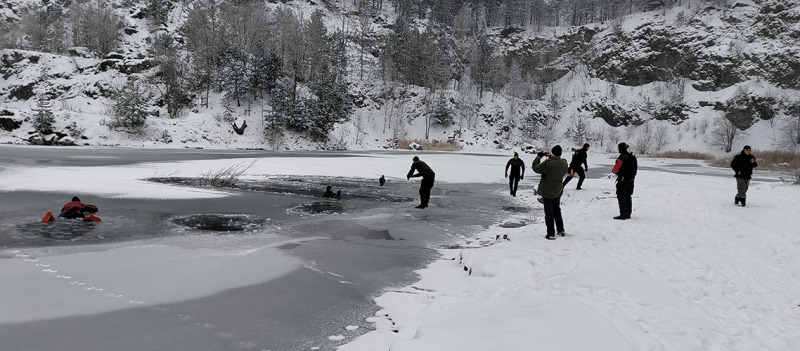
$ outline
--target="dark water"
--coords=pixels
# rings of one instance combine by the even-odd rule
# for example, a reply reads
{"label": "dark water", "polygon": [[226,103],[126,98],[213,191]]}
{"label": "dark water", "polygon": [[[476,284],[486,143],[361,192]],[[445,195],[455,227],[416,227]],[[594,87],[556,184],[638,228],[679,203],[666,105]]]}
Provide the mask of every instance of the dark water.
{"label": "dark water", "polygon": [[[315,346],[327,351],[372,328],[365,320],[378,310],[371,298],[392,287],[407,285],[416,279],[414,272],[438,257],[435,248],[456,246],[461,236],[470,236],[514,213],[522,213],[526,209],[510,206],[505,196],[497,195],[498,185],[437,183],[432,192],[431,206],[424,210],[416,209],[418,183],[388,183],[382,188],[376,180],[321,177],[277,177],[258,181],[237,182],[227,189],[236,195],[223,198],[190,200],[121,199],[82,195],[82,201],[99,206],[100,224],[60,219],[50,224],[38,223],[45,212],[57,210],[75,194],[24,192],[0,193],[0,250],[17,249],[58,254],[61,247],[70,253],[93,250],[97,244],[116,247],[169,237],[218,236],[222,239],[246,235],[287,241],[279,248],[309,265],[277,279],[257,285],[223,291],[214,295],[171,304],[133,308],[100,314],[0,325],[0,350],[308,350]],[[152,150],[56,148],[40,153],[40,148],[0,148],[0,161],[7,163],[49,165],[73,165],[73,159],[85,166],[174,160],[269,156],[263,151],[223,151],[185,150],[158,152]],[[343,191],[338,201],[319,197],[327,184]],[[198,179],[152,179],[177,186],[196,185]],[[338,157],[350,154],[332,153],[304,153],[313,156]],[[345,334],[345,341],[328,340],[327,336]],[[345,333],[343,326],[360,325],[357,331]],[[291,152],[278,157],[296,157]],[[310,268],[324,266],[324,272]],[[526,225],[522,222],[504,225]]]}

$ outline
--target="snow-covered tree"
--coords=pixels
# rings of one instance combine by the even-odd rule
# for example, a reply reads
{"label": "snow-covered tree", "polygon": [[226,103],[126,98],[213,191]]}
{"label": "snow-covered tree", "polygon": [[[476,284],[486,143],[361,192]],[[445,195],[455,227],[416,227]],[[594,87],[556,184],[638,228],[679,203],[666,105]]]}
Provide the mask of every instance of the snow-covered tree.
{"label": "snow-covered tree", "polygon": [[147,97],[136,78],[129,78],[123,88],[115,94],[112,109],[113,114],[116,120],[113,126],[118,127],[122,127],[130,130],[134,130],[143,126],[147,118],[148,112],[148,106]]}
{"label": "snow-covered tree", "polygon": [[75,3],[70,9],[70,20],[73,45],[86,47],[95,52],[101,55],[105,55],[115,49],[119,41],[121,30],[125,25],[125,21],[123,17],[116,12],[109,4],[99,0],[92,0],[85,3]]}
{"label": "snow-covered tree", "polygon": [[250,71],[249,65],[250,61],[243,49],[237,46],[229,46],[226,50],[222,57],[220,74],[218,78],[218,88],[224,92],[224,103],[229,104],[235,101],[237,106],[241,106],[241,99],[246,96],[246,92],[250,91],[248,75]]}
{"label": "snow-covered tree", "polygon": [[454,120],[452,108],[450,106],[444,93],[440,92],[434,104],[433,108],[431,112],[431,123],[446,126],[453,124]]}
{"label": "snow-covered tree", "polygon": [[42,95],[37,100],[36,107],[32,108],[33,113],[33,127],[39,132],[43,134],[48,134],[52,133],[55,121],[55,117],[52,111],[52,105],[46,97]]}

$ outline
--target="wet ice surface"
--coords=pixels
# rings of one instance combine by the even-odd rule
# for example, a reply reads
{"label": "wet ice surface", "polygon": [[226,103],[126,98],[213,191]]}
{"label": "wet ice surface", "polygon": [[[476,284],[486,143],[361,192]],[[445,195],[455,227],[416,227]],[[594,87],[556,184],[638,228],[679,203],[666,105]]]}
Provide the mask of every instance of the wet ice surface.
{"label": "wet ice surface", "polygon": [[[419,182],[389,182],[381,188],[376,180],[320,177],[274,177],[256,181],[239,182],[229,189],[237,195],[225,198],[194,200],[166,200],[91,198],[82,200],[99,206],[101,223],[59,220],[49,224],[38,223],[46,210],[59,209],[72,194],[25,193],[21,192],[3,194],[10,206],[0,207],[0,212],[6,220],[0,225],[0,251],[18,251],[35,259],[146,243],[180,242],[189,247],[208,240],[218,245],[248,248],[266,243],[279,243],[276,248],[300,260],[303,267],[271,281],[222,291],[208,296],[177,302],[151,304],[120,294],[119,299],[138,301],[123,309],[87,315],[75,315],[1,325],[0,340],[19,349],[44,350],[82,350],[105,349],[147,350],[179,349],[184,350],[307,350],[312,349],[329,350],[373,328],[365,319],[378,311],[371,298],[388,288],[407,284],[417,279],[413,272],[437,257],[436,248],[449,246],[497,221],[505,213],[525,210],[510,207],[496,185],[437,183],[432,192],[431,206],[424,210],[415,209]],[[342,191],[342,199],[325,199],[320,196],[328,184]],[[119,288],[112,285],[95,285],[87,294],[105,294]],[[196,179],[159,179],[176,185],[193,185]],[[57,271],[62,267],[53,266],[45,268]]]}

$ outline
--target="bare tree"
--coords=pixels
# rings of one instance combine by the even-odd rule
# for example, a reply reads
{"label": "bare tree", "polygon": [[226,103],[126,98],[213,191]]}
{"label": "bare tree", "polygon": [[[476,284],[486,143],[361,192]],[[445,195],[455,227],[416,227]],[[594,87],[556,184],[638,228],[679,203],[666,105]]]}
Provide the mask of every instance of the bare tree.
{"label": "bare tree", "polygon": [[76,3],[72,8],[70,14],[70,22],[72,25],[72,35],[73,43],[77,46],[84,46],[101,55],[105,55],[115,49],[120,37],[120,31],[125,25],[125,19],[110,6],[99,0],[95,0],[82,4]]}
{"label": "bare tree", "polygon": [[780,140],[780,146],[785,147],[792,147],[800,145],[800,115],[794,116],[788,115],[782,118],[782,123],[780,133],[781,133]]}
{"label": "bare tree", "polygon": [[542,147],[548,148],[552,146],[551,144],[556,140],[557,136],[557,119],[551,116],[540,130],[539,135],[539,140],[543,143]]}
{"label": "bare tree", "polygon": [[655,151],[660,151],[669,141],[669,129],[668,125],[663,124],[656,127],[654,135]]}
{"label": "bare tree", "polygon": [[649,152],[654,139],[653,134],[653,129],[649,121],[643,124],[637,128],[638,135],[635,141],[634,149],[637,153],[644,154],[650,153]]}
{"label": "bare tree", "polygon": [[745,135],[745,132],[738,127],[736,123],[723,115],[718,117],[715,121],[713,130],[712,131],[712,141],[714,145],[722,146],[726,152],[731,152],[733,143]]}

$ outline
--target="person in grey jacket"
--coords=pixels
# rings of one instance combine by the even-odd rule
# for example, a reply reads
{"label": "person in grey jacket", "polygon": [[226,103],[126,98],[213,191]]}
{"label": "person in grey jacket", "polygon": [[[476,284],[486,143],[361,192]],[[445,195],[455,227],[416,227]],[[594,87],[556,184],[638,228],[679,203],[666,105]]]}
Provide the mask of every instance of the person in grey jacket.
{"label": "person in grey jacket", "polygon": [[[556,232],[561,236],[565,235],[564,225],[560,205],[560,199],[563,193],[563,186],[562,182],[568,171],[568,165],[565,159],[561,158],[562,150],[561,145],[557,145],[552,148],[551,152],[539,152],[534,160],[532,164],[533,171],[541,175],[541,182],[537,192],[543,199],[543,201],[547,231],[546,238],[550,240],[555,239]],[[540,160],[545,156],[549,157],[543,161]]]}

